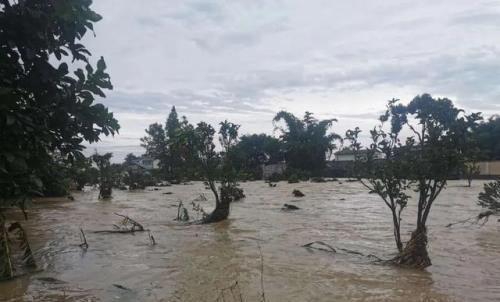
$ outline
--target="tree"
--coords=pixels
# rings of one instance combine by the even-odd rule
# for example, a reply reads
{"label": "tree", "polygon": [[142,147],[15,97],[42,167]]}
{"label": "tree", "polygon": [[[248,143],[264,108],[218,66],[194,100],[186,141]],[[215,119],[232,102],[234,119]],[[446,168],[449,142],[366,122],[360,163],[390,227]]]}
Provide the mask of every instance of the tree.
{"label": "tree", "polygon": [[[385,114],[380,117],[381,125],[371,131],[371,143],[366,156],[358,156],[356,165],[358,178],[371,192],[379,195],[391,211],[394,229],[394,235],[399,254],[394,260],[398,264],[420,268],[424,268],[432,264],[427,251],[427,222],[433,204],[446,185],[448,177],[462,168],[466,161],[466,150],[470,147],[468,137],[480,118],[478,113],[467,115],[461,110],[456,108],[450,100],[445,98],[434,99],[428,93],[414,98],[407,106],[394,99],[389,102]],[[415,190],[418,196],[417,207],[416,227],[407,243],[403,248],[400,232],[401,214],[410,199],[406,191],[411,188]],[[359,153],[361,146],[358,139],[359,129],[347,133],[346,137],[351,143],[351,148]],[[373,158],[376,151],[385,154],[385,160],[377,161]],[[385,131],[384,122],[390,122],[390,129]]]}
{"label": "tree", "polygon": [[284,160],[283,148],[281,142],[277,139],[271,136],[264,134],[254,134],[250,135],[245,135],[241,137],[239,141],[235,146],[233,155],[234,159],[233,163],[235,169],[241,173],[249,173],[255,178],[261,177],[261,166],[264,164],[274,164]]}
{"label": "tree", "polygon": [[306,112],[302,121],[289,112],[281,111],[273,118],[273,123],[277,123],[281,121],[285,122],[286,128],[275,125],[275,129],[280,130],[281,134],[280,138],[285,148],[285,157],[288,165],[292,168],[318,173],[324,168],[327,156],[336,148],[335,140],[342,140],[340,136],[334,133],[328,133],[329,129],[337,119],[330,119],[318,121],[314,118],[312,113]]}
{"label": "tree", "polygon": [[145,187],[152,182],[152,177],[142,166],[137,164],[138,157],[131,153],[130,153],[125,157],[125,161],[122,165],[123,174],[124,174],[123,180],[124,184],[129,186],[129,190],[143,189],[147,188]]}
{"label": "tree", "polygon": [[218,132],[219,136],[219,141],[223,150],[221,154],[222,163],[220,176],[221,180],[221,198],[223,202],[229,203],[233,201],[237,201],[245,197],[242,189],[238,187],[237,180],[238,174],[234,166],[235,157],[234,154],[235,147],[238,142],[238,131],[241,126],[230,122],[226,121],[219,123],[220,127]]}
{"label": "tree", "polygon": [[[219,137],[223,150],[222,152],[217,152],[213,141],[216,133],[215,129],[210,125],[204,122],[198,123],[196,127],[185,123],[178,135],[178,142],[182,142],[182,157],[192,159],[201,171],[201,175],[208,185],[214,195],[216,203],[215,209],[203,219],[203,223],[208,223],[219,222],[228,218],[230,210],[230,203],[242,195],[243,193],[241,189],[237,188],[236,175],[229,155],[237,142],[239,125],[225,121],[220,124]],[[216,182],[220,178],[220,185],[217,189]]]}
{"label": "tree", "polygon": [[177,132],[181,125],[179,120],[178,117],[175,106],[173,106],[169,115],[166,122],[165,129],[167,137],[171,138],[175,136]]}
{"label": "tree", "polygon": [[197,149],[199,144],[194,126],[190,123],[184,115],[178,127],[173,136],[169,138],[168,146],[171,151],[169,158],[173,159],[176,163],[172,165],[171,174],[173,180],[181,181],[183,179],[199,179],[201,175],[200,172],[200,163],[198,159],[198,153]]}
{"label": "tree", "polygon": [[160,160],[160,167],[163,171],[165,176],[167,176],[169,168],[168,165],[167,145],[168,146],[167,140],[164,129],[162,125],[158,123],[153,123],[145,130],[147,134],[145,137],[141,138],[141,146],[146,149],[146,155],[156,160]]}
{"label": "tree", "polygon": [[471,187],[473,178],[476,176],[478,176],[480,173],[480,168],[477,164],[475,159],[468,159],[468,162],[464,165],[463,169],[463,173],[467,180],[468,184],[469,185],[466,186]]}
{"label": "tree", "polygon": [[188,124],[184,116],[182,122],[178,120],[178,115],[174,106],[173,106],[166,121],[165,127],[158,123],[151,124],[146,131],[147,135],[141,139],[142,143],[141,145],[146,149],[146,154],[151,157],[160,161],[160,166],[163,171],[165,177],[172,180],[179,180],[185,173],[184,165],[179,148],[181,148],[177,141],[181,128]]}
{"label": "tree", "polygon": [[[95,68],[89,63],[90,52],[79,42],[88,31],[93,31],[93,24],[102,18],[90,8],[91,0],[51,0],[43,2],[33,0],[19,1],[1,0],[0,8],[0,142],[0,207],[15,205],[24,208],[24,201],[41,192],[45,185],[40,178],[39,172],[50,155],[56,151],[69,160],[82,155],[84,140],[91,143],[98,141],[101,134],[107,135],[116,133],[119,128],[118,122],[104,105],[95,102],[97,96],[104,97],[103,89],[112,89],[110,78],[106,71],[106,65],[102,57],[98,60]],[[0,212],[0,241],[5,239],[5,216]],[[74,67],[72,73],[67,62],[80,62],[85,68]],[[12,277],[12,270],[3,273],[2,277]],[[5,257],[1,257],[0,262],[8,261]]]}
{"label": "tree", "polygon": [[130,154],[127,154],[124,160],[124,165],[129,166],[136,165],[136,161],[140,158],[136,156],[132,153],[128,153]]}
{"label": "tree", "polygon": [[112,153],[106,153],[101,155],[96,152],[92,157],[92,159],[97,166],[99,173],[99,198],[106,199],[111,198],[112,192],[113,183],[114,183],[113,171],[110,160],[112,156]]}
{"label": "tree", "polygon": [[215,150],[215,145],[213,142],[215,131],[213,127],[201,121],[194,130],[194,134],[196,142],[197,159],[199,160],[200,165],[203,170],[203,175],[211,190],[214,195],[216,203],[216,206],[212,213],[205,219],[205,222],[217,222],[226,219],[229,215],[229,203],[223,203],[215,184],[217,175],[216,172],[220,163],[220,156]]}
{"label": "tree", "polygon": [[178,115],[176,111],[175,106],[173,106],[166,121],[165,130],[167,137],[167,146],[168,152],[167,159],[170,176],[173,179],[181,180],[182,178],[186,177],[185,164],[181,156],[180,146],[176,141],[178,135],[182,127],[186,125],[187,121],[184,124],[185,117],[183,117],[183,122],[181,123],[178,118]]}
{"label": "tree", "polygon": [[42,190],[40,191],[43,196],[57,197],[68,196],[71,186],[71,166],[79,160],[75,160],[69,161],[56,152],[49,157],[47,159],[43,164],[43,169],[39,169],[36,173],[43,184]]}
{"label": "tree", "polygon": [[477,141],[479,149],[481,152],[480,159],[487,160],[500,160],[500,140],[498,139],[500,136],[500,116],[496,115],[491,117],[486,121],[479,124],[477,128],[474,132],[474,136]]}
{"label": "tree", "polygon": [[72,162],[70,168],[70,178],[74,181],[77,190],[81,191],[86,184],[92,184],[95,172],[92,166],[92,159],[83,157]]}

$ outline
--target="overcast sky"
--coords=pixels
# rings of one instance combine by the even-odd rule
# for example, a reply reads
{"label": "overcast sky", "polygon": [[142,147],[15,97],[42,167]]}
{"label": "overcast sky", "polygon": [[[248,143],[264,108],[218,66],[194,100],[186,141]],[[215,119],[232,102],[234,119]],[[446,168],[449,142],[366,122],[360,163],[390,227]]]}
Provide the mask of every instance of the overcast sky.
{"label": "overcast sky", "polygon": [[115,88],[102,101],[114,112],[121,125],[120,135],[113,138],[103,138],[103,142],[89,146],[89,150],[112,151],[118,161],[128,152],[143,153],[139,140],[147,126],[154,122],[164,122],[173,104],[180,115],[186,115],[191,122],[206,121],[215,124],[225,119],[241,124],[241,133],[273,132],[272,118],[276,112],[283,109],[302,116],[305,110],[315,113],[318,118],[336,118],[340,121],[332,129],[340,134],[358,125],[367,130],[375,124],[388,99],[397,98],[406,101],[423,92],[451,98],[457,105],[470,111],[481,111],[487,115],[500,112],[500,1],[460,0],[372,0],[317,0],[230,0],[226,1],[208,0],[199,1],[177,0],[94,0],[93,8],[104,17],[95,27],[96,37],[89,33],[84,41],[95,57],[104,56]]}

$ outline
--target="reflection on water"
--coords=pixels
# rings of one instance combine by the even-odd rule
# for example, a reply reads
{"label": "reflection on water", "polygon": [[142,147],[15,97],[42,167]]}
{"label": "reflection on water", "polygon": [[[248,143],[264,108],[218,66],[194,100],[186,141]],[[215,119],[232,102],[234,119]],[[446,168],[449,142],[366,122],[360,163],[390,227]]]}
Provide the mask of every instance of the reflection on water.
{"label": "reflection on water", "polygon": [[[481,210],[474,202],[482,184],[477,181],[472,188],[462,187],[460,182],[452,182],[439,198],[431,215],[429,228],[430,254],[434,265],[424,272],[373,264],[369,259],[340,251],[336,254],[302,248],[303,243],[319,240],[338,247],[389,258],[395,250],[392,234],[390,214],[378,197],[367,193],[358,183],[320,183],[280,184],[274,189],[262,182],[243,183],[247,199],[233,205],[230,220],[218,224],[185,226],[175,223],[177,200],[191,201],[201,193],[211,196],[201,183],[165,187],[157,191],[127,192],[115,191],[112,201],[98,201],[96,192],[77,193],[73,202],[47,202],[35,204],[31,210],[30,220],[23,222],[43,272],[0,284],[0,301],[214,301],[221,289],[238,282],[245,301],[260,301],[260,264],[259,242],[264,259],[264,284],[267,301],[491,301],[500,298],[500,224],[493,219],[481,229],[475,226],[445,228],[448,223],[472,216]],[[153,232],[158,245],[150,246],[147,233],[125,234],[93,234],[92,230],[110,229],[117,220],[114,211],[131,216]],[[411,205],[403,219],[405,226],[402,234],[407,238],[414,225],[414,210]],[[86,231],[89,249],[83,253],[79,247],[79,227]],[[296,204],[302,210],[289,212],[279,210],[284,202]],[[296,199],[291,193],[296,187],[307,195]],[[207,211],[211,209],[213,200],[201,202]]]}

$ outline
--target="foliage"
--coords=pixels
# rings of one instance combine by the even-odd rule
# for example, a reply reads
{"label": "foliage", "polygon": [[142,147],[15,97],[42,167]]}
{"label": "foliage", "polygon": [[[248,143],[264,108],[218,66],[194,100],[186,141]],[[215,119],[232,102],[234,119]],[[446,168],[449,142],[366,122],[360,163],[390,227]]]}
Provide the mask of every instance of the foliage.
{"label": "foliage", "polygon": [[268,179],[269,182],[278,182],[282,180],[283,180],[283,175],[276,173],[272,174]]}
{"label": "foliage", "polygon": [[307,181],[311,178],[312,174],[312,172],[305,170],[298,169],[294,168],[287,167],[286,171],[285,172],[285,178],[289,180],[290,178],[295,179],[297,179],[297,181]]}
{"label": "foliage", "polygon": [[98,172],[96,168],[92,167],[92,159],[83,157],[73,161],[71,164],[69,173],[70,177],[74,182],[76,190],[82,190],[85,185],[93,185],[98,183]]}
{"label": "foliage", "polygon": [[288,183],[298,183],[299,181],[299,179],[297,175],[295,174],[291,174],[288,178]]}
{"label": "foliage", "polygon": [[322,177],[312,177],[310,180],[311,182],[316,183],[324,183],[327,181]]}
{"label": "foliage", "polygon": [[271,136],[264,134],[254,134],[252,135],[246,135],[242,136],[234,148],[233,157],[234,168],[241,174],[245,173],[251,175],[253,179],[261,178],[262,174],[261,167],[265,164],[275,164],[284,160],[283,148],[281,142],[277,139]]}
{"label": "foliage", "polygon": [[160,166],[163,172],[165,178],[179,181],[183,178],[188,176],[188,171],[192,173],[192,169],[185,170],[192,163],[190,158],[185,158],[181,155],[186,153],[185,146],[181,145],[186,137],[186,131],[193,131],[192,127],[184,116],[180,122],[174,105],[173,106],[164,127],[158,123],[151,124],[146,131],[147,135],[141,139],[142,145],[146,150],[146,154],[152,158],[160,161]]}
{"label": "foliage", "polygon": [[126,157],[124,162],[121,167],[123,177],[122,178],[124,184],[128,186],[130,190],[144,189],[148,186],[153,185],[156,183],[153,177],[150,172],[145,169],[136,162],[140,158],[130,153]]}
{"label": "foliage", "polygon": [[473,161],[472,161],[464,164],[462,171],[468,182],[468,187],[471,187],[472,181],[472,179],[476,176],[480,175],[480,167]]}
{"label": "foliage", "polygon": [[43,164],[43,170],[38,171],[37,174],[40,178],[44,185],[41,192],[43,196],[56,197],[67,196],[69,192],[71,186],[70,169],[71,164],[66,161],[62,157],[57,154],[53,154],[52,156],[47,157],[46,161]]}
{"label": "foliage", "polygon": [[[327,156],[331,155],[331,152],[336,149],[335,141],[340,141],[341,137],[334,133],[328,133],[329,129],[337,119],[318,120],[314,118],[312,113],[306,112],[302,121],[291,113],[284,111],[280,111],[274,118],[275,128],[281,132],[280,138],[284,146],[285,152],[285,157],[288,165],[293,168],[309,171],[316,173],[320,172],[324,167],[326,162]],[[280,127],[275,123],[284,121],[286,128]]]}
{"label": "foliage", "polygon": [[[24,209],[24,202],[34,195],[40,195],[44,191],[53,191],[52,187],[59,179],[57,170],[48,171],[54,153],[69,161],[82,156],[83,141],[91,143],[98,141],[101,134],[107,135],[116,133],[119,128],[118,122],[104,105],[95,102],[97,96],[106,97],[102,89],[112,89],[110,78],[106,71],[106,65],[102,56],[97,62],[95,69],[89,61],[90,52],[79,42],[101,17],[90,8],[91,0],[50,0],[42,2],[34,0],[17,1],[1,0],[0,8],[0,142],[0,207],[15,205]],[[8,238],[5,231],[5,219],[0,211],[0,267],[8,269],[0,277],[12,277]],[[70,72],[69,61],[78,63]],[[57,189],[61,189],[61,184],[57,184]]]}
{"label": "foliage", "polygon": [[486,121],[479,124],[477,128],[474,132],[474,136],[476,139],[478,144],[478,148],[481,150],[480,159],[487,160],[500,160],[500,140],[498,139],[500,136],[500,116],[496,115],[497,116],[493,116]]}
{"label": "foliage", "polygon": [[141,138],[141,146],[146,149],[146,155],[147,155],[155,159],[162,160],[166,160],[163,157],[166,150],[166,141],[165,132],[162,125],[158,123],[153,123],[145,130],[148,136]]}
{"label": "foliage", "polygon": [[489,209],[490,210],[496,211],[500,211],[500,180],[484,184],[484,188],[482,192],[479,193],[478,202],[481,206]]}
{"label": "foliage", "polygon": [[238,187],[237,180],[237,173],[234,167],[234,149],[238,142],[238,131],[241,126],[230,122],[226,120],[220,123],[220,128],[218,132],[219,136],[219,141],[223,150],[220,154],[222,163],[220,179],[221,179],[221,186],[220,191],[222,200],[237,201],[245,197],[242,189]]}
{"label": "foliage", "polygon": [[[386,133],[379,127],[371,131],[372,143],[366,154],[360,155],[361,145],[358,140],[360,131],[358,127],[354,130],[348,130],[346,134],[346,140],[351,141],[351,148],[355,151],[356,157],[356,163],[355,172],[363,185],[369,189],[370,193],[374,193],[379,195],[390,210],[392,215],[394,231],[394,236],[397,248],[399,252],[403,252],[403,245],[400,233],[401,215],[407,204],[409,197],[405,192],[413,182],[408,173],[409,169],[410,161],[408,160],[410,148],[405,148],[399,139],[398,134]],[[384,154],[385,160],[377,162],[374,158],[377,151]]]}
{"label": "foliage", "polygon": [[[407,106],[394,99],[389,102],[385,114],[380,117],[381,125],[370,132],[372,141],[366,156],[357,157],[356,169],[359,180],[372,192],[379,195],[391,211],[393,220],[395,241],[400,254],[397,263],[419,267],[425,267],[431,264],[426,249],[427,239],[426,223],[435,200],[446,185],[448,176],[462,168],[467,159],[467,152],[471,147],[470,135],[480,119],[480,115],[475,113],[468,115],[455,107],[449,99],[435,99],[427,94],[415,97]],[[400,232],[401,214],[410,199],[405,191],[413,187],[418,194],[416,228],[405,248],[403,248]],[[346,137],[351,143],[350,148],[359,153],[361,146],[358,139],[360,129],[347,131]],[[375,160],[375,152],[385,154],[385,160]],[[389,132],[383,128],[385,121],[390,124]],[[405,129],[409,134],[403,139]]]}
{"label": "foliage", "polygon": [[[215,137],[216,132],[214,128],[205,122],[201,122],[197,124],[196,128],[186,122],[178,133],[177,138],[178,146],[182,147],[180,155],[185,159],[193,162],[193,166],[200,167],[201,173],[208,186],[214,195],[216,202],[216,206],[213,212],[205,217],[203,221],[207,223],[211,222],[215,222],[226,219],[229,214],[229,203],[245,196],[242,191],[238,186],[236,179],[237,174],[233,167],[232,158],[234,147],[237,143],[239,125],[234,124],[226,121],[220,123],[219,138],[223,151],[217,152],[213,141]],[[217,189],[216,182],[218,178],[220,181],[220,185]]]}
{"label": "foliage", "polygon": [[[5,1],[0,2],[0,85],[0,157],[0,198],[3,205],[19,202],[42,190],[47,181],[43,182],[39,173],[50,154],[57,152],[64,158],[72,159],[81,156],[83,141],[96,142],[101,134],[107,135],[116,133],[120,126],[106,107],[95,102],[96,96],[104,97],[103,89],[113,88],[103,58],[99,58],[96,69],[89,62],[90,52],[79,42],[101,17],[90,8],[91,1],[83,0],[50,0],[41,5],[39,1],[28,0],[19,2]],[[70,74],[69,61],[82,63],[86,68],[77,68]]]}
{"label": "foliage", "polygon": [[127,166],[131,166],[136,165],[136,161],[140,159],[140,157],[136,156],[132,153],[128,153],[130,154],[127,154],[124,160],[124,165]]}
{"label": "foliage", "polygon": [[101,155],[96,152],[92,157],[92,159],[98,168],[99,174],[99,198],[107,199],[111,197],[113,184],[114,183],[113,170],[111,165],[110,160],[112,156],[112,153],[106,153]]}

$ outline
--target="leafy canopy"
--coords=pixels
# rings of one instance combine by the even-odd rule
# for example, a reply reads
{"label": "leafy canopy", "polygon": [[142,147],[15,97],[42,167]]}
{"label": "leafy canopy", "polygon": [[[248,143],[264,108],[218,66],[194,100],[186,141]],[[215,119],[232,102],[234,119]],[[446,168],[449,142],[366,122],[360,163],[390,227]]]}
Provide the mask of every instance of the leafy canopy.
{"label": "leafy canopy", "polygon": [[[0,198],[5,201],[28,196],[41,191],[43,184],[39,176],[49,158],[56,152],[68,159],[82,156],[83,142],[97,142],[101,134],[110,135],[117,133],[119,126],[117,121],[104,105],[95,102],[98,97],[105,97],[103,90],[112,88],[104,59],[100,58],[94,68],[90,61],[90,52],[79,42],[89,31],[93,31],[93,24],[102,18],[90,8],[91,0],[49,0],[41,2],[36,0],[12,1],[2,0],[0,4],[0,139]],[[78,62],[83,68],[75,66],[71,72],[69,63]]]}
{"label": "leafy canopy", "polygon": [[[399,251],[404,252],[400,234],[401,214],[409,200],[408,189],[412,188],[418,193],[416,225],[418,230],[415,234],[425,233],[427,220],[433,204],[447,182],[448,177],[462,169],[468,159],[469,151],[473,147],[471,136],[481,117],[479,113],[474,113],[467,115],[461,110],[455,107],[449,99],[443,98],[434,98],[426,93],[415,98],[406,106],[396,99],[388,101],[387,110],[380,118],[381,125],[370,131],[371,143],[365,156],[358,156],[355,169],[361,182],[373,193],[378,194],[391,211],[393,218],[395,240]],[[347,132],[346,138],[351,142],[351,148],[359,153],[361,146],[358,138],[360,131],[358,128]],[[385,160],[377,160],[376,153],[384,154]],[[423,266],[430,265],[430,260],[421,262]],[[388,123],[389,127],[384,126]]]}
{"label": "leafy canopy", "polygon": [[[275,124],[275,129],[281,132],[280,138],[284,146],[287,163],[289,167],[309,171],[318,171],[324,168],[327,156],[337,147],[334,141],[341,140],[340,136],[334,133],[328,133],[328,131],[336,119],[318,120],[314,118],[312,113],[306,112],[302,120],[290,113],[285,111],[281,111],[272,119]],[[281,121],[285,122],[286,127],[280,127],[277,123]]]}

